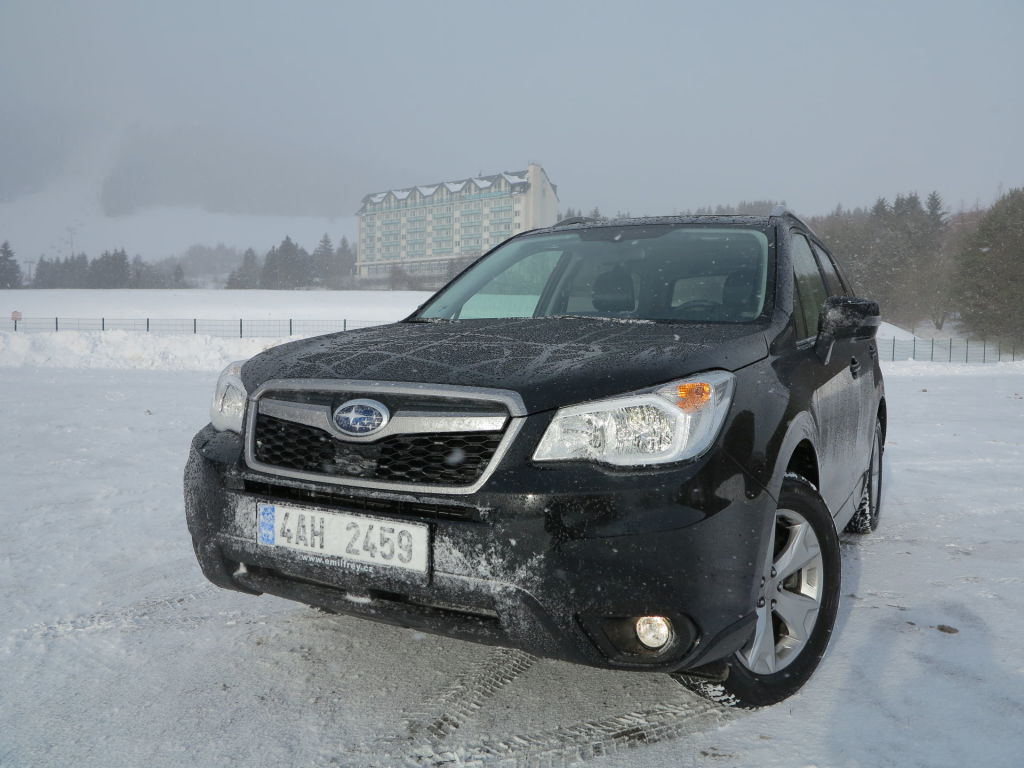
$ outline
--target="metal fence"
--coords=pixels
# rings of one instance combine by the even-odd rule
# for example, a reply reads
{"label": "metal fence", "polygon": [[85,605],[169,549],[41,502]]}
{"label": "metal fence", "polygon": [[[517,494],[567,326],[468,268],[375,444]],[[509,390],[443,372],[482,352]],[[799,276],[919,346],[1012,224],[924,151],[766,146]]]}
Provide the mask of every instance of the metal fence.
{"label": "metal fence", "polygon": [[[101,331],[113,330],[147,332],[168,335],[185,335],[189,334],[237,338],[305,336],[383,325],[388,321],[333,319],[254,319],[74,318],[50,318],[0,319],[0,330],[22,332]],[[920,361],[981,363],[1024,360],[1024,346],[996,341],[961,339],[900,339],[879,337],[876,341],[880,359],[887,361]]]}
{"label": "metal fence", "polygon": [[308,319],[206,319],[129,318],[25,318],[17,320],[8,319],[0,321],[0,330],[23,332],[100,331],[134,331],[168,335],[200,335],[241,338],[304,336],[342,331],[385,324],[387,321]]}
{"label": "metal fence", "polygon": [[881,360],[902,361],[908,360],[942,362],[976,363],[1005,362],[1024,360],[1024,346],[1019,347],[1015,344],[996,341],[961,339],[913,339],[877,338],[876,343]]}

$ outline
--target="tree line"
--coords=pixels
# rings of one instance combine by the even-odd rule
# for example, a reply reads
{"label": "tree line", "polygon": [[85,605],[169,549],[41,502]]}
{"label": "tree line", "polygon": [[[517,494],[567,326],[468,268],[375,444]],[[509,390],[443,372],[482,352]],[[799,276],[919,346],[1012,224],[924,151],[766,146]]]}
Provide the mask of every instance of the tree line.
{"label": "tree line", "polygon": [[985,338],[1024,339],[1024,318],[1020,306],[1024,293],[1024,189],[1014,189],[1001,196],[989,209],[948,213],[938,192],[931,192],[923,203],[917,194],[897,195],[892,202],[880,197],[870,209],[845,210],[839,207],[829,214],[807,220],[843,265],[857,293],[879,301],[884,318],[909,328],[928,318],[939,331],[949,319],[959,318],[965,330]]}
{"label": "tree line", "polygon": [[[91,259],[84,253],[57,259],[39,258],[29,288],[187,288],[181,266],[154,265],[144,261],[138,254],[130,260],[124,248],[111,251],[105,251],[98,257]],[[23,273],[9,244],[5,241],[0,248],[0,288],[15,288],[26,287]]]}
{"label": "tree line", "polygon": [[230,274],[225,287],[229,289],[300,289],[307,288],[338,289],[351,287],[356,257],[355,252],[344,235],[336,249],[328,235],[324,234],[314,251],[310,253],[287,237],[278,245],[272,247],[261,259],[250,247],[243,255],[241,265]]}

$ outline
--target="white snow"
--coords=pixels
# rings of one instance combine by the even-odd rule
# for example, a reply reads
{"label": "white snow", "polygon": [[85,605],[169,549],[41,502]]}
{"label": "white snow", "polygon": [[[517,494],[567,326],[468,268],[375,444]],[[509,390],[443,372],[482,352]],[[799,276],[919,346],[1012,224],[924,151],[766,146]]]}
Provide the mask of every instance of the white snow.
{"label": "white snow", "polygon": [[25,318],[128,318],[287,319],[347,319],[355,321],[391,322],[406,316],[430,296],[430,292],[388,291],[179,290],[98,290],[78,289],[0,290],[0,319],[8,319],[12,311],[19,310]]}
{"label": "white snow", "polygon": [[263,341],[72,332],[0,336],[0,607],[0,766],[98,766],[293,765],[486,765],[703,766],[787,768],[791,766],[1016,766],[1024,749],[1024,574],[1024,362],[977,365],[898,363],[885,365],[890,418],[882,526],[874,535],[843,538],[843,600],[833,641],[815,677],[795,698],[754,714],[724,711],[702,702],[665,677],[591,669],[319,612],[272,597],[256,598],[211,587],[199,572],[184,523],[181,477],[190,437],[204,423],[220,361],[251,354]]}
{"label": "white snow", "polygon": [[877,334],[879,338],[894,338],[898,340],[913,340],[914,334],[900,327],[884,321],[880,325]]}

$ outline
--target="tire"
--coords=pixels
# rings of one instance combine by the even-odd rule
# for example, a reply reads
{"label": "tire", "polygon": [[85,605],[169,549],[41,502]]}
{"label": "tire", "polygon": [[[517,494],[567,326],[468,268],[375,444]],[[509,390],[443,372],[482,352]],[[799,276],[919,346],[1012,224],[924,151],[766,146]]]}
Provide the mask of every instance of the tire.
{"label": "tire", "polygon": [[829,510],[812,484],[800,476],[786,475],[780,495],[771,542],[763,569],[763,583],[758,585],[757,624],[753,637],[726,661],[724,679],[717,681],[680,673],[672,675],[683,685],[705,698],[727,706],[751,709],[775,704],[794,694],[812,675],[825,651],[831,635],[839,602],[841,574],[839,539]]}
{"label": "tire", "polygon": [[883,436],[881,423],[876,421],[869,467],[868,479],[861,500],[855,513],[845,527],[845,532],[860,534],[866,534],[877,529],[879,520],[883,475],[882,463],[883,449]]}

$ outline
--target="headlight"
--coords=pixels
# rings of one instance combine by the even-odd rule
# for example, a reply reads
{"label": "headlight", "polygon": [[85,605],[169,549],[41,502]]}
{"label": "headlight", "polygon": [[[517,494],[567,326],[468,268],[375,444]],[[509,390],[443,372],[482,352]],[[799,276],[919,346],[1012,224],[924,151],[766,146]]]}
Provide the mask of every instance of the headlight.
{"label": "headlight", "polygon": [[222,431],[227,430],[242,433],[242,424],[247,394],[240,377],[242,367],[246,361],[237,361],[229,364],[221,373],[217,383],[215,394],[210,411],[210,420],[215,429]]}
{"label": "headlight", "polygon": [[613,398],[559,409],[544,435],[533,457],[535,461],[587,460],[621,466],[659,464],[697,457],[711,447],[722,426],[732,398],[735,377],[727,371],[713,371],[667,384],[649,392]]}

